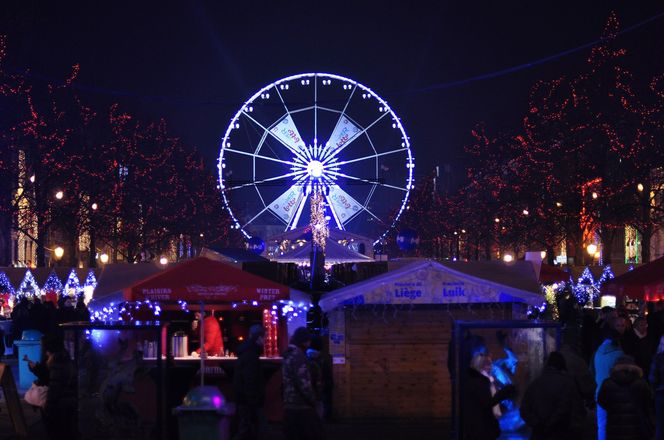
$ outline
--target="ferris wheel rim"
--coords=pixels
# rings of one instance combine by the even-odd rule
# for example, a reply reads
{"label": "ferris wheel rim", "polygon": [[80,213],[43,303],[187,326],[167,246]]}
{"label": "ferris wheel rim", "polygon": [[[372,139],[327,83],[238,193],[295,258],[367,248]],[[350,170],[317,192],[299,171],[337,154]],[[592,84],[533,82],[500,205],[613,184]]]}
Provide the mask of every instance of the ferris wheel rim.
{"label": "ferris wheel rim", "polygon": [[[221,146],[217,164],[219,179],[219,186],[225,208],[231,217],[233,227],[241,232],[248,240],[254,236],[245,229],[252,221],[268,209],[256,184],[261,184],[268,180],[274,180],[278,178],[266,179],[262,182],[253,182],[246,185],[254,185],[263,205],[264,209],[253,217],[250,221],[243,225],[236,216],[227,195],[232,188],[225,188],[224,161],[225,153],[245,154],[252,156],[254,163],[257,158],[300,166],[292,162],[240,151],[231,149],[229,141],[232,131],[236,126],[243,115],[248,115],[247,111],[251,108],[253,103],[274,88],[279,94],[278,86],[294,81],[313,78],[316,87],[315,79],[335,80],[347,83],[354,87],[344,109],[340,111],[321,107],[316,105],[290,112],[280,93],[279,96],[285,107],[287,115],[302,111],[315,110],[333,111],[352,119],[344,113],[357,87],[381,104],[381,110],[384,114],[370,125],[374,124],[388,114],[393,122],[393,128],[397,128],[400,132],[402,141],[401,147],[385,152],[378,153],[373,145],[374,155],[343,161],[337,165],[344,165],[369,159],[376,159],[376,174],[378,174],[378,157],[399,152],[404,152],[406,156],[407,177],[405,187],[381,184],[381,186],[404,190],[397,213],[391,221],[384,222],[370,211],[363,205],[364,210],[387,226],[384,232],[374,240],[374,244],[381,242],[396,225],[407,206],[410,196],[410,192],[414,187],[414,159],[411,149],[410,140],[399,118],[389,104],[379,95],[370,88],[359,82],[347,77],[337,74],[317,72],[308,72],[287,76],[272,82],[261,88],[245,101],[235,113],[227,126],[221,141]],[[367,198],[367,205],[377,187],[375,182],[354,178],[358,180],[374,184]],[[353,177],[334,171],[328,171],[331,175],[353,179]],[[371,139],[366,132],[371,126],[363,129],[363,133],[371,144]],[[298,176],[297,172],[277,177],[281,178]],[[269,132],[268,128],[261,126],[265,132],[264,137]],[[338,149],[337,154],[346,147]],[[272,126],[281,120],[277,119]],[[316,125],[313,130],[318,130]],[[316,133],[314,139],[318,138]]]}

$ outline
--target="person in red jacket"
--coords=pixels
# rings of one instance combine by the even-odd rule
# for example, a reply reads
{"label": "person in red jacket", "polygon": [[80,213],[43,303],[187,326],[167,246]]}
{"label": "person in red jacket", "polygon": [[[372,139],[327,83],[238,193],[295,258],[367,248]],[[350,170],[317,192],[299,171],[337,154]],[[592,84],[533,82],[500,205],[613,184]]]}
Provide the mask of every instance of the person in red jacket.
{"label": "person in red jacket", "polygon": [[[222,335],[220,326],[214,315],[214,312],[206,312],[206,316],[203,321],[204,341],[204,348],[207,356],[223,356],[224,350]],[[201,315],[197,313],[196,316],[198,321]],[[200,348],[195,351],[200,354]]]}

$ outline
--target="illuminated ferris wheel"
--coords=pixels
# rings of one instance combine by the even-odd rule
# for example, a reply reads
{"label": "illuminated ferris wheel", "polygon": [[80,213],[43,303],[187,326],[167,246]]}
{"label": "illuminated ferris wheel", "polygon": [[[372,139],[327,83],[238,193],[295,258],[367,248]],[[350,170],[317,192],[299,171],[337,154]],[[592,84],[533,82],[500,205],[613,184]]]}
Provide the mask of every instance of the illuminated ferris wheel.
{"label": "illuminated ferris wheel", "polygon": [[331,227],[352,232],[379,240],[393,227],[406,206],[413,183],[414,160],[407,135],[398,117],[384,100],[367,87],[348,78],[332,74],[306,73],[283,78],[264,87],[247,100],[233,117],[223,136],[218,164],[220,185],[224,203],[233,220],[233,228],[240,229],[247,239],[254,235],[292,230],[310,223],[311,195],[318,193],[324,200],[326,217]]}

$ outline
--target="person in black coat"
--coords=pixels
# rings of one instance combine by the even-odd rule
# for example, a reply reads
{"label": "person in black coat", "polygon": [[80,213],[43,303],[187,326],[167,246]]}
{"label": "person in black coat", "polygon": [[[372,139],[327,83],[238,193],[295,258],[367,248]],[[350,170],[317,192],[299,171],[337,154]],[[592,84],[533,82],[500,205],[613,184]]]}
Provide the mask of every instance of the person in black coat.
{"label": "person in black coat", "polygon": [[567,372],[565,359],[560,352],[552,352],[541,375],[530,384],[524,396],[520,410],[521,417],[532,430],[531,440],[566,440],[572,438],[580,438],[583,428],[582,423],[584,419],[577,418],[577,414],[584,413],[584,408],[582,399],[576,388],[574,380]]}
{"label": "person in black coat", "polygon": [[238,423],[238,431],[233,440],[254,440],[259,438],[264,420],[262,409],[264,402],[265,387],[263,373],[260,362],[264,341],[265,330],[262,326],[257,324],[250,327],[248,339],[238,347],[238,359],[236,363],[233,381],[237,405]]}
{"label": "person in black coat", "polygon": [[655,392],[656,435],[656,440],[664,440],[664,335],[660,339],[656,355],[654,356],[650,370],[649,380]]}
{"label": "person in black coat", "polygon": [[652,394],[649,386],[642,377],[642,371],[635,363],[633,358],[629,356],[624,356],[618,359],[611,371],[610,377],[605,380],[601,386],[598,396],[598,402],[607,412],[606,436],[608,440],[647,440],[651,438],[654,432],[654,427],[649,412]]}
{"label": "person in black coat", "polygon": [[490,357],[485,353],[478,353],[473,356],[471,364],[467,369],[462,398],[463,439],[468,440],[495,440],[501,435],[499,423],[494,414],[493,407],[497,405],[502,401],[515,395],[517,389],[512,385],[508,385],[492,395],[491,381],[482,371],[482,366],[491,363]]}
{"label": "person in black coat", "polygon": [[48,371],[48,389],[43,414],[43,418],[48,437],[52,439],[68,439],[75,438],[77,431],[76,420],[77,400],[75,384],[75,371],[73,363],[64,347],[62,339],[48,335],[43,339],[43,348],[46,353],[46,364]]}
{"label": "person in black coat", "polygon": [[628,355],[632,356],[635,360],[636,365],[642,369],[644,377],[648,377],[651,362],[656,349],[656,342],[650,334],[647,319],[641,316],[634,321],[633,328],[626,332],[623,338],[622,344],[624,352]]}

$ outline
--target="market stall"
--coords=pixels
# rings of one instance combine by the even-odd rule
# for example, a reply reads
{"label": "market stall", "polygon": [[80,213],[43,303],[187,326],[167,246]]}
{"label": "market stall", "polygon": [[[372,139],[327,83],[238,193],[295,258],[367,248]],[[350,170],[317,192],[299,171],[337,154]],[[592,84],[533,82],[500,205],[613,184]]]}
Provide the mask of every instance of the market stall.
{"label": "market stall", "polygon": [[664,256],[651,262],[640,266],[634,269],[605,282],[601,289],[602,295],[608,295],[613,296],[621,300],[632,300],[659,301],[664,300]]}
{"label": "market stall", "polygon": [[525,319],[528,307],[541,306],[544,301],[531,263],[524,261],[494,264],[443,264],[428,260],[416,260],[397,269],[324,295],[319,304],[329,318],[329,346],[333,361],[335,413],[342,417],[432,417],[449,418],[452,411],[450,372],[448,368],[448,354],[453,322],[457,320],[504,320]]}
{"label": "market stall", "polygon": [[[169,402],[174,405],[188,390],[185,386],[193,386],[198,380],[217,385],[229,399],[233,401],[232,378],[234,372],[236,347],[247,337],[249,328],[253,324],[261,323],[266,330],[263,366],[266,379],[266,412],[268,419],[279,419],[281,415],[280,394],[281,381],[280,366],[280,352],[287,345],[289,320],[301,322],[309,303],[303,295],[293,299],[288,287],[241,270],[224,263],[203,257],[198,257],[178,264],[134,284],[123,291],[123,300],[130,304],[159,304],[159,314],[163,320],[171,322],[164,338],[165,355],[169,366],[168,375],[177,379],[172,382],[185,387],[172,391]],[[195,337],[195,332],[188,332],[195,313],[204,310],[217,319],[223,335],[224,352],[212,355],[199,355],[194,352],[196,347],[190,344],[188,348],[174,353],[173,335]],[[204,345],[204,339],[202,334],[198,345]]]}

